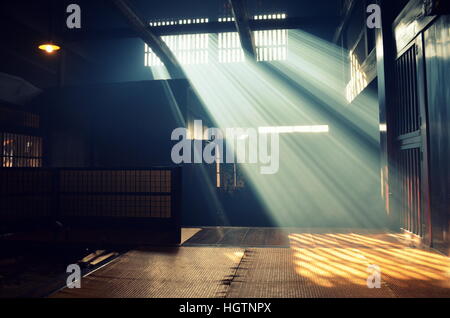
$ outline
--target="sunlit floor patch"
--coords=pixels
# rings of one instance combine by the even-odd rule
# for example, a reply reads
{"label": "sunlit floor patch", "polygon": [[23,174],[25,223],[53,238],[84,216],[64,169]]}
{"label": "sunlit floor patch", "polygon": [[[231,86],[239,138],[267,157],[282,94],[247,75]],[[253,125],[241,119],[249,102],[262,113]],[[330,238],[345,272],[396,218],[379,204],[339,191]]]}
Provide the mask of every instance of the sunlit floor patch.
{"label": "sunlit floor patch", "polygon": [[297,274],[314,284],[324,287],[336,289],[352,286],[367,286],[367,280],[371,272],[369,266],[377,266],[380,270],[381,288],[398,297],[450,297],[450,259],[435,252],[410,247],[402,242],[400,234],[373,233],[369,234],[350,233],[340,234],[331,233],[325,234],[300,233],[290,235],[291,245],[294,256],[294,265]]}
{"label": "sunlit floor patch", "polygon": [[226,249],[206,248],[146,248],[144,249],[130,251],[109,265],[82,279],[80,289],[64,289],[52,296],[56,298],[184,298],[208,298],[221,297],[227,290],[227,286],[222,281],[232,276],[235,270],[233,268],[238,265],[244,255],[244,250],[237,248]]}

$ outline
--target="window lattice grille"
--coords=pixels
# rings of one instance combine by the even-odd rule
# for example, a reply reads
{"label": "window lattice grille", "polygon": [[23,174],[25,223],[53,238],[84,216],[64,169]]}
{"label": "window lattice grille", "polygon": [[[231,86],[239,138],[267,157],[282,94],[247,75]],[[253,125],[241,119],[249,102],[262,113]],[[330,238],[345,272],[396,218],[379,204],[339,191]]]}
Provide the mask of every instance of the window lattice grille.
{"label": "window lattice grille", "polygon": [[[245,61],[244,53],[241,46],[239,35],[237,32],[224,32],[217,35],[217,48],[210,45],[211,39],[215,34],[187,34],[167,36],[161,37],[182,65],[196,65],[207,64],[212,60],[210,54],[217,56],[212,59],[217,59],[219,63],[237,63]],[[278,61],[287,59],[288,43],[288,30],[264,30],[253,32],[256,47],[257,61]],[[209,20],[205,18],[189,19],[150,22],[151,27],[160,27],[181,24],[207,23]],[[145,43],[145,66],[150,67],[156,67],[164,65],[157,55]],[[277,13],[279,14],[257,15],[252,18],[255,20],[263,20],[286,19],[286,14]],[[234,17],[220,17],[217,22],[234,22]]]}
{"label": "window lattice grille", "polygon": [[42,167],[42,138],[34,136],[21,135],[9,133],[0,133],[0,149],[1,167]]}

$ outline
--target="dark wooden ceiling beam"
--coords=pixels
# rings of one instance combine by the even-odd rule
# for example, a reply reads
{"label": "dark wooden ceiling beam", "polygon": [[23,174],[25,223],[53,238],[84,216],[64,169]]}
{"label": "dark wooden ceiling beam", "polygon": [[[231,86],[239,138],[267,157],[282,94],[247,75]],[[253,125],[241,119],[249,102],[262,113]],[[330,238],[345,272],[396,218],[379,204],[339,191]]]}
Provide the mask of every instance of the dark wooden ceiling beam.
{"label": "dark wooden ceiling beam", "polygon": [[[249,27],[251,31],[286,29],[295,29],[314,28],[318,26],[327,26],[334,29],[340,19],[336,16],[328,17],[306,17],[268,20],[249,20]],[[193,24],[183,24],[160,26],[146,26],[156,36],[187,34],[217,33],[236,32],[236,27],[234,22],[219,22],[213,21],[213,22]],[[111,40],[115,39],[138,37],[135,31],[130,28],[115,28],[117,29],[99,30],[88,30],[84,29],[78,30],[71,30],[64,33],[64,40],[69,41]]]}
{"label": "dark wooden ceiling beam", "polygon": [[131,27],[138,37],[140,37],[152,50],[160,59],[163,62],[172,78],[186,78],[186,77],[182,68],[175,56],[164,41],[150,29],[130,6],[125,0],[113,0],[112,2],[119,11],[127,20]]}
{"label": "dark wooden ceiling beam", "polygon": [[249,18],[245,4],[243,0],[229,0],[234,18],[235,25],[238,32],[242,48],[246,57],[252,60],[256,61],[257,56],[256,51],[255,39],[249,25]]}
{"label": "dark wooden ceiling beam", "polygon": [[339,40],[349,21],[354,9],[356,6],[356,0],[347,0],[344,2],[344,6],[342,12],[342,17],[338,27],[333,38],[333,43],[338,43]]}
{"label": "dark wooden ceiling beam", "polygon": [[14,50],[11,50],[6,48],[1,50],[8,55],[8,63],[12,63],[13,59],[20,60],[20,63],[24,62],[31,66],[32,66],[52,75],[57,75],[57,73],[56,69],[43,63],[43,62],[31,56],[26,56]]}

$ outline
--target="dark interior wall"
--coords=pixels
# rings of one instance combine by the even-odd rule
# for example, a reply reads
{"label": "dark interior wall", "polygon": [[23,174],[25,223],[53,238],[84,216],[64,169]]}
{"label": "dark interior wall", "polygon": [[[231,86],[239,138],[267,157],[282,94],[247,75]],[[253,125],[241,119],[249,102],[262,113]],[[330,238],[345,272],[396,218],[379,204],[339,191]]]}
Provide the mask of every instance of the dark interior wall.
{"label": "dark interior wall", "polygon": [[[19,22],[13,18],[0,8],[0,39],[2,42],[2,50],[0,50],[0,72],[23,78],[34,85],[40,88],[44,88],[57,85],[58,75],[59,60],[58,56],[54,56],[43,54],[38,48],[45,36],[33,27],[23,22]],[[23,12],[24,16],[27,13]]]}
{"label": "dark interior wall", "polygon": [[65,62],[67,66],[66,79],[66,85],[81,85],[100,83],[116,83],[121,82],[144,81],[153,79],[151,69],[144,66],[144,42],[138,38],[121,38],[110,40],[90,41],[83,44],[86,45],[86,51],[93,63],[90,67],[80,69],[73,63],[73,59],[69,59]]}
{"label": "dark interior wall", "polygon": [[[188,86],[187,81],[177,80],[175,81],[153,81],[92,85],[46,90],[37,102],[45,110],[43,119],[46,130],[45,138],[47,166],[56,167],[133,167],[174,166],[170,154],[174,142],[169,139],[173,129],[184,126],[174,114],[175,102],[184,116],[194,119],[204,119],[206,125],[211,126],[207,114],[203,113],[198,100]],[[232,193],[217,191],[215,181],[215,166],[196,164],[185,164],[183,168],[183,225],[197,226],[202,225],[235,225],[270,226],[269,220],[265,218],[263,209],[250,186]]]}
{"label": "dark interior wall", "polygon": [[[188,82],[184,80],[172,80],[168,81],[151,81],[90,85],[52,89],[48,90],[34,103],[44,109],[43,124],[46,128],[45,141],[46,165],[52,167],[135,167],[174,166],[171,157],[171,150],[175,142],[171,140],[171,133],[176,128],[184,126],[183,120],[187,113],[188,87]],[[220,207],[216,200],[213,176],[208,172],[209,168],[202,165],[185,165],[182,172],[183,188],[182,186],[183,225],[215,225],[219,219]],[[197,100],[191,98],[190,106],[195,109]]]}
{"label": "dark interior wall", "polygon": [[430,149],[430,159],[431,203],[433,234],[433,245],[438,248],[449,251],[450,243],[449,228],[450,218],[450,176],[449,172],[450,154],[450,91],[448,81],[448,75],[450,71],[450,16],[442,16],[424,33],[425,41],[425,51],[427,82],[428,98],[429,133]]}
{"label": "dark interior wall", "polygon": [[170,156],[171,150],[171,142],[170,138],[172,130],[181,126],[174,115],[172,101],[167,96],[167,87],[171,91],[183,114],[185,105],[187,81],[160,81],[136,82],[73,87],[47,90],[38,101],[46,111],[44,116],[45,126],[47,130],[47,165],[55,167],[146,167],[156,165],[172,165]]}

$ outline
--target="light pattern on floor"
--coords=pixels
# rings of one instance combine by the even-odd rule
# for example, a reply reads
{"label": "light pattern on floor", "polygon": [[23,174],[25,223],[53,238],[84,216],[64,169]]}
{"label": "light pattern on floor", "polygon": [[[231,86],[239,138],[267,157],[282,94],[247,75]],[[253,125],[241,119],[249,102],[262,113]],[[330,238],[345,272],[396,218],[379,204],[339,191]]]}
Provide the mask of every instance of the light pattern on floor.
{"label": "light pattern on floor", "polygon": [[[226,236],[227,244],[234,242],[245,244],[242,248],[236,245],[227,248],[215,246],[183,247],[168,250],[163,248],[135,250],[129,252],[109,265],[83,279],[82,288],[78,290],[64,289],[53,297],[158,297],[181,298],[200,297],[260,298],[377,297],[450,297],[450,259],[434,251],[415,248],[408,245],[401,234],[363,230],[291,229],[280,229],[274,237],[274,229],[251,229],[258,235],[243,236],[241,231],[234,231],[241,236],[236,240]],[[368,288],[367,280],[371,273],[368,269],[373,264],[381,269],[381,288]],[[207,234],[204,239],[198,235],[196,243],[200,245],[212,241]],[[283,234],[288,243],[286,247],[280,238]],[[271,242],[267,247],[248,247],[252,246],[264,246],[263,242]],[[197,232],[191,231],[186,238]],[[219,237],[215,241],[225,240]],[[283,243],[276,245],[272,242]]]}
{"label": "light pattern on floor", "polygon": [[294,253],[294,263],[297,274],[323,287],[334,288],[352,285],[367,286],[367,279],[372,272],[368,266],[375,265],[381,270],[382,288],[390,289],[396,295],[402,297],[450,297],[450,259],[433,251],[422,250],[405,245],[400,234],[358,234],[354,233],[340,234],[314,234],[308,233],[294,234],[290,233],[291,247]]}

